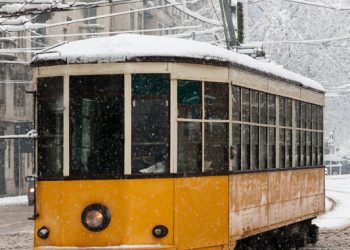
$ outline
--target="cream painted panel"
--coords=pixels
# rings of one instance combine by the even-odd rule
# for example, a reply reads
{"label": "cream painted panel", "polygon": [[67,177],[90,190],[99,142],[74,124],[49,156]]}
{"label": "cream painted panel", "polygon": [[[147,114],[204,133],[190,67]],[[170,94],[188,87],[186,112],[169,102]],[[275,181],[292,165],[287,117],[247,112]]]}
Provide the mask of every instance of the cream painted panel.
{"label": "cream painted panel", "polygon": [[242,71],[234,69],[230,69],[229,72],[229,79],[236,85],[252,89],[267,92],[268,90],[268,80],[265,78],[257,75]]}
{"label": "cream painted panel", "polygon": [[39,74],[41,77],[46,76],[54,76],[66,74],[71,75],[84,75],[107,74],[132,73],[168,73],[168,63],[123,63],[89,64],[85,64],[63,65],[43,67],[39,67]]}
{"label": "cream painted panel", "polygon": [[224,82],[228,82],[228,68],[226,67],[222,67],[203,65],[192,64],[178,63],[169,63],[169,69],[172,73],[172,78],[175,79],[199,80],[206,81]]}
{"label": "cream painted panel", "polygon": [[324,106],[324,95],[319,93],[316,93],[310,90],[305,89],[301,89],[301,100],[305,100],[305,101],[313,103],[319,105]]}
{"label": "cream painted panel", "polygon": [[274,94],[291,98],[295,99],[299,99],[300,97],[300,87],[295,86],[281,82],[278,82],[273,80],[269,80],[268,83],[268,92]]}

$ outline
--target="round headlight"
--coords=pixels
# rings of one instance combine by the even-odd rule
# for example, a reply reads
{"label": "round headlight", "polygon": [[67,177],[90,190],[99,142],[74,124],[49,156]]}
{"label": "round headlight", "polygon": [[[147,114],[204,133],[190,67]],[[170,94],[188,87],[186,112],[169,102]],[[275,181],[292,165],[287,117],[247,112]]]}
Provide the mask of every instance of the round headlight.
{"label": "round headlight", "polygon": [[91,204],[83,210],[81,218],[82,222],[82,223],[88,230],[96,232],[101,231],[107,227],[109,225],[111,217],[110,213],[107,207],[101,204]]}

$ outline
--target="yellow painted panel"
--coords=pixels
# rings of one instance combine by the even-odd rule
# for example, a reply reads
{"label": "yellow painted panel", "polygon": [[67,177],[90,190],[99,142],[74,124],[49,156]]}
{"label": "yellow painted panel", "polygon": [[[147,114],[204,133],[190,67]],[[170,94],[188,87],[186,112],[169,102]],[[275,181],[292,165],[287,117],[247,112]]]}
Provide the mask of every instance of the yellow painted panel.
{"label": "yellow painted panel", "polygon": [[175,216],[174,229],[176,233],[175,238],[175,245],[180,249],[198,248],[210,246],[217,246],[227,244],[228,240],[228,176],[212,177],[184,178],[175,179],[175,209],[174,214]]}
{"label": "yellow painted panel", "polygon": [[[116,180],[84,181],[58,181],[38,182],[37,194],[39,201],[38,211],[39,217],[35,222],[35,231],[44,226],[48,227],[50,231],[50,237],[46,240],[42,240],[35,235],[35,246],[42,246],[46,245],[57,246],[107,246],[137,244],[150,244],[173,245],[173,200],[173,179],[145,179],[141,180]],[[84,208],[93,203],[99,203],[103,204],[109,208],[111,213],[111,221],[109,226],[104,230],[100,232],[92,232],[86,229],[81,222],[81,214]],[[159,224],[167,226],[169,230],[169,234],[164,239],[158,239],[152,236],[152,228]]]}

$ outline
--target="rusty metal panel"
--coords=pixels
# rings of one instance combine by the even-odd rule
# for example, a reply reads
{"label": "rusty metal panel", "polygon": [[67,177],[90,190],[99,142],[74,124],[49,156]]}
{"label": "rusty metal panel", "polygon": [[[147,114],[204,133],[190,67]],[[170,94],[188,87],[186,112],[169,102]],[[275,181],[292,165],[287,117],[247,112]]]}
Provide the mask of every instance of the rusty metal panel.
{"label": "rusty metal panel", "polygon": [[242,238],[306,219],[314,217],[324,212],[324,170],[321,168],[313,169],[293,169],[281,171],[235,175],[231,175],[229,179],[229,236],[231,241]]}

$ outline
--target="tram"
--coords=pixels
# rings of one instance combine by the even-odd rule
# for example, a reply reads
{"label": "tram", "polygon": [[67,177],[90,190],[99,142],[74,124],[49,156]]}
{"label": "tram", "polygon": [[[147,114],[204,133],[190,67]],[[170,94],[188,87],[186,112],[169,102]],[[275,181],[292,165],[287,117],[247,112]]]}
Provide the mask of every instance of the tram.
{"label": "tram", "polygon": [[317,241],[317,228],[311,221],[325,211],[325,194],[323,156],[323,121],[324,89],[317,82],[276,66],[205,43],[174,38],[123,34],[115,36],[71,42],[36,54],[32,61],[36,98],[36,123],[38,135],[36,146],[36,183],[34,225],[34,249],[249,249],[286,249]]}

